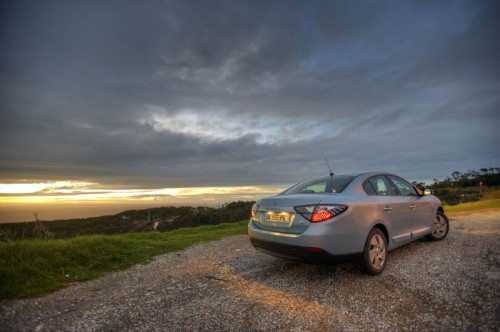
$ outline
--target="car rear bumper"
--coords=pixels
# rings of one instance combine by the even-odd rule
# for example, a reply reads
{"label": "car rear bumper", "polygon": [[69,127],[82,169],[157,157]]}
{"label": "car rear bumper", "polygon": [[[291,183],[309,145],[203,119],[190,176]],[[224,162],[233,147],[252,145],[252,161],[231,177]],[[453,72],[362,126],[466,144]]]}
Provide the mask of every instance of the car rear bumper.
{"label": "car rear bumper", "polygon": [[274,232],[262,229],[252,221],[249,222],[248,228],[248,232],[251,242],[257,250],[276,256],[292,259],[306,259],[337,256],[348,256],[360,254],[363,250],[365,240],[367,236],[355,228],[349,217],[344,219],[320,225],[311,225],[303,234],[295,234]]}
{"label": "car rear bumper", "polygon": [[319,262],[323,263],[330,262],[341,262],[348,261],[359,256],[359,254],[343,255],[331,255],[325,251],[319,251],[308,249],[310,248],[285,244],[254,239],[250,238],[250,240],[255,249],[266,254],[286,259],[313,262]]}

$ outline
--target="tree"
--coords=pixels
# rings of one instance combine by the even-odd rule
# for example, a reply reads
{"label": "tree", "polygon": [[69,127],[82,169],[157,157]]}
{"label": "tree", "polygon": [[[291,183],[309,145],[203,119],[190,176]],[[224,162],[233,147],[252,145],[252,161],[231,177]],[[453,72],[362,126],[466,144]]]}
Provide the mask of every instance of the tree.
{"label": "tree", "polygon": [[455,181],[458,181],[460,178],[461,177],[461,173],[458,171],[456,171],[452,173],[452,176]]}

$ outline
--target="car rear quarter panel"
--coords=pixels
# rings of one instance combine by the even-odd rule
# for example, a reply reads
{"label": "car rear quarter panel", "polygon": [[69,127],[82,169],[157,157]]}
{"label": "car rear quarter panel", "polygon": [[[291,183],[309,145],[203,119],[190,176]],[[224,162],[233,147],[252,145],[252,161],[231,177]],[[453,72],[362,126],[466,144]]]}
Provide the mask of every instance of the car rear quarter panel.
{"label": "car rear quarter panel", "polygon": [[[333,229],[336,234],[343,235],[333,243],[342,249],[343,254],[351,253],[362,253],[366,239],[370,231],[375,225],[380,224],[387,228],[386,220],[380,212],[375,201],[369,195],[353,194],[332,197],[330,200],[323,200],[321,204],[344,204],[348,206],[347,215],[336,218],[330,222],[324,223],[324,227],[332,227],[328,225],[335,222]],[[331,248],[332,252],[335,248]]]}

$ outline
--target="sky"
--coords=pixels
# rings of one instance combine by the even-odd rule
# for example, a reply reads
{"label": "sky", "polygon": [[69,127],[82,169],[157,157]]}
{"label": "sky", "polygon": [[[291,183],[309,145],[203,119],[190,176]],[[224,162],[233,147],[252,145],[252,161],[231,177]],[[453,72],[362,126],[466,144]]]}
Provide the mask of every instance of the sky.
{"label": "sky", "polygon": [[96,204],[113,205],[116,212],[137,205],[214,205],[236,200],[253,200],[277,192],[301,180],[329,174],[323,158],[327,157],[336,174],[377,170],[397,173],[413,182],[444,178],[453,172],[500,166],[500,7],[498,1],[213,1],[43,1],[2,1],[0,6],[0,222],[22,218],[11,213],[22,210],[24,220],[36,209],[47,211],[45,216],[69,216],[67,209],[77,205],[79,215],[91,215]]}

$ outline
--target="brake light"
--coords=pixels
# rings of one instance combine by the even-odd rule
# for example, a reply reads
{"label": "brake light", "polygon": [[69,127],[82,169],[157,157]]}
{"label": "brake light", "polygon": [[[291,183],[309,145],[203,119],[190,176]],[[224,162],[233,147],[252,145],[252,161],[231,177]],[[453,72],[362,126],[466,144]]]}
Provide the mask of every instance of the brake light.
{"label": "brake light", "polygon": [[325,206],[321,206],[316,208],[312,216],[311,222],[319,222],[327,220],[333,218],[334,214]]}
{"label": "brake light", "polygon": [[328,220],[339,215],[347,210],[347,206],[340,204],[333,204],[331,205],[320,205],[300,206],[294,207],[295,211],[301,215],[308,220],[314,223]]}

